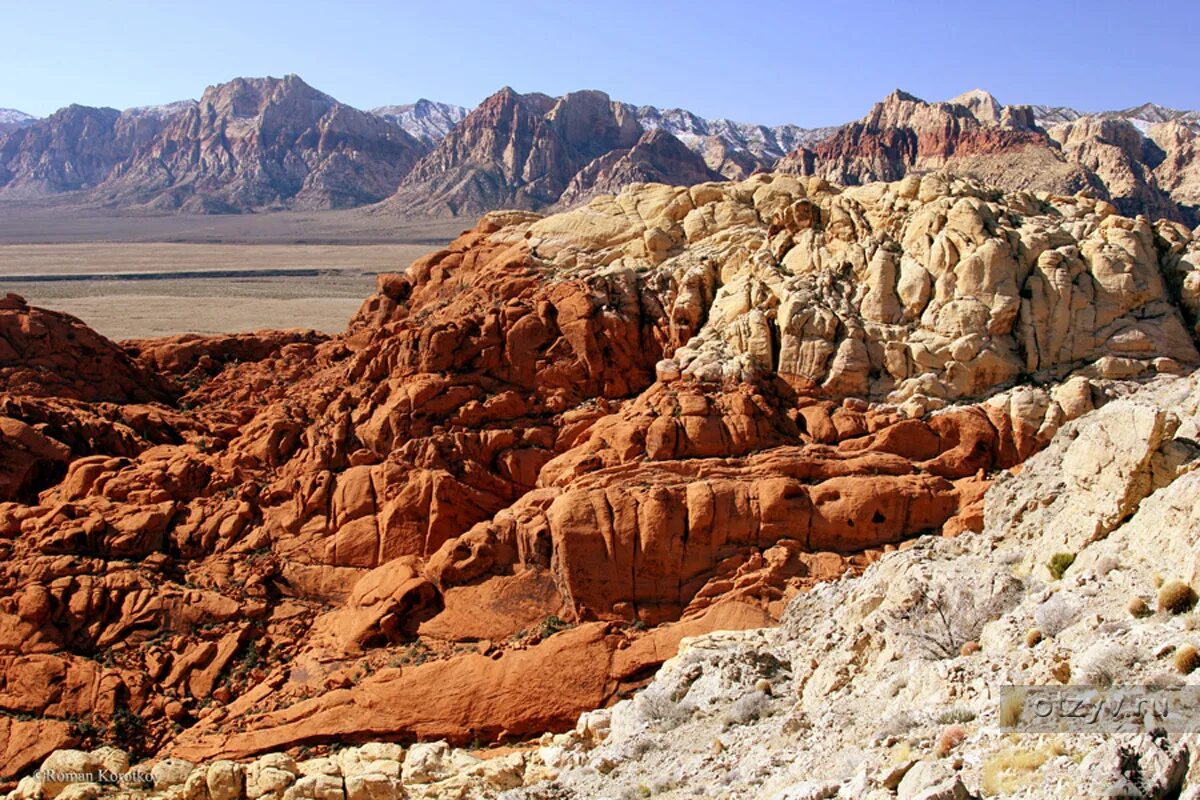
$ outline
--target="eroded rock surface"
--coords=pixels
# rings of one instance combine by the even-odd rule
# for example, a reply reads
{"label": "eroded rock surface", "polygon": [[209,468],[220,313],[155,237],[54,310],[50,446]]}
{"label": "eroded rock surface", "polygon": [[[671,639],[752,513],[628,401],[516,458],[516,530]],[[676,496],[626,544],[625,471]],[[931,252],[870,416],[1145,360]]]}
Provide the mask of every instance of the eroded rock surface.
{"label": "eroded rock surface", "polygon": [[[6,469],[0,473],[0,688],[5,778],[24,774],[54,750],[115,741],[127,749],[203,762],[364,740],[502,743],[573,726],[581,712],[610,704],[642,685],[687,636],[773,624],[792,598],[821,583],[862,569],[915,536],[980,530],[988,517],[981,496],[991,480],[1044,448],[1064,424],[1128,392],[1134,381],[1194,370],[1196,233],[1177,223],[1128,219],[1094,198],[997,192],[940,174],[848,189],[777,174],[683,188],[645,184],[550,218],[519,211],[490,214],[451,245],[380,281],[344,335],[328,338],[298,332],[111,344],[70,318],[7,299],[0,310],[2,440]],[[1168,426],[1136,417],[1110,446]],[[1101,530],[1129,506],[1088,505]]]}
{"label": "eroded rock surface", "polygon": [[1159,586],[1176,581],[1195,586],[1199,577],[1195,555],[1200,529],[1195,504],[1199,462],[1200,372],[1185,378],[1165,378],[1062,427],[1048,448],[1028,460],[1018,474],[1003,474],[986,495],[984,528],[953,539],[927,538],[885,556],[859,576],[823,584],[793,599],[778,630],[717,633],[688,641],[645,690],[610,709],[582,716],[575,733],[540,751],[555,777],[503,796],[510,798],[569,798],[634,796],[689,797],[717,786],[723,796],[753,798],[1026,797],[1197,797],[1200,789],[1195,731],[1101,732],[1078,720],[1068,734],[1031,732],[1032,702],[1004,704],[1004,687],[1039,686],[1083,688],[1194,686],[1195,612],[1155,606]]}

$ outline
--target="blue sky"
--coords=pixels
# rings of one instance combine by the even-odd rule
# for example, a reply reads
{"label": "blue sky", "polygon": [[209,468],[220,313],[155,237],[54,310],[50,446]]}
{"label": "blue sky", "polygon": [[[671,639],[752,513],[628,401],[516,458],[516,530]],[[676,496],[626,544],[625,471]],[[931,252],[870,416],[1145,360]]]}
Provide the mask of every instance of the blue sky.
{"label": "blue sky", "polygon": [[1181,108],[1200,108],[1200,1],[1131,3],[1127,0],[944,2],[776,2],[628,2],[624,0],[394,3],[335,0],[159,2],[91,2],[4,0],[0,7],[0,105],[43,115],[71,102],[125,107],[199,96],[205,86],[239,76],[298,74],[313,86],[357,107],[409,102],[421,96],[471,106],[502,86],[554,94],[581,88],[599,88],[626,102],[688,108],[705,116],[775,124],[789,122],[812,127],[862,117],[872,103],[897,86],[932,101],[982,86],[1005,102],[1055,103],[1096,111],[1152,101]]}

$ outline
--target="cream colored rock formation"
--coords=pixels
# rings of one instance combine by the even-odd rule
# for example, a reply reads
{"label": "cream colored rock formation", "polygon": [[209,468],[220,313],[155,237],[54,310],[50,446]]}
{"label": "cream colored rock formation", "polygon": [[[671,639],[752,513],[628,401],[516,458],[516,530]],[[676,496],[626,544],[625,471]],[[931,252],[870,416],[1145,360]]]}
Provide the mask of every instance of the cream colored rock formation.
{"label": "cream colored rock formation", "polygon": [[[1001,699],[1005,685],[1191,687],[1200,683],[1200,673],[1180,669],[1180,651],[1197,645],[1196,614],[1154,611],[1157,585],[1165,579],[1200,583],[1200,517],[1194,500],[1200,490],[1200,373],[1186,378],[1163,378],[1064,427],[1049,447],[991,488],[985,499],[985,529],[953,539],[930,539],[882,558],[861,576],[823,585],[793,601],[780,630],[714,634],[687,641],[646,690],[604,712],[602,744],[579,736],[555,756],[554,779],[508,796],[540,800],[647,795],[657,797],[804,798],[954,798],[1010,796],[1032,800],[1095,797],[1200,797],[1200,737],[1195,733],[1034,733],[1012,728]],[[1058,579],[1047,565],[1055,553],[1070,553],[1075,559]],[[1135,598],[1150,608],[1144,615],[1129,612]]]}
{"label": "cream colored rock formation", "polygon": [[668,279],[680,287],[669,314],[682,325],[703,323],[698,333],[658,368],[661,379],[683,376],[714,383],[752,380],[774,372],[797,388],[837,395],[871,396],[925,411],[1021,378],[1056,379],[1077,368],[1097,378],[1126,378],[1180,372],[1197,363],[1198,351],[1163,282],[1163,273],[1178,284],[1187,314],[1196,317],[1196,236],[1179,224],[1120,218],[1109,204],[1087,198],[1021,193],[1003,195],[943,174],[838,190],[820,180],[761,174],[742,182],[678,188],[651,185],[501,233],[528,237],[536,255],[564,278],[584,271],[626,282]]}

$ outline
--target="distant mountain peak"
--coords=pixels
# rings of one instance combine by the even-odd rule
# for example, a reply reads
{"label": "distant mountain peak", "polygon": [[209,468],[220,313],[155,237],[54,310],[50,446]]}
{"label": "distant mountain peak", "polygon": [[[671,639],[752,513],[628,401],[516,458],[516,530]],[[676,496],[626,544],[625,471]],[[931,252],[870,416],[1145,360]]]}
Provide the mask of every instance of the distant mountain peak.
{"label": "distant mountain peak", "polygon": [[434,145],[467,116],[470,110],[461,106],[420,98],[415,103],[383,106],[372,109],[371,113],[399,126],[411,135],[430,146]]}
{"label": "distant mountain peak", "polygon": [[982,89],[976,88],[963,93],[951,99],[949,103],[967,107],[979,121],[996,124],[1000,122],[1003,114],[1003,107],[991,93]]}
{"label": "distant mountain peak", "polygon": [[975,88],[962,93],[948,102],[966,105],[974,101],[996,102],[996,97],[986,90],[981,88]]}
{"label": "distant mountain peak", "polygon": [[197,106],[197,101],[192,99],[186,99],[163,104],[150,105],[127,108],[121,113],[140,117],[151,116],[165,118]]}
{"label": "distant mountain peak", "polygon": [[14,109],[4,108],[0,108],[0,135],[12,130],[15,130],[33,124],[37,119],[30,114]]}
{"label": "distant mountain peak", "polygon": [[914,95],[899,88],[896,88],[881,101],[885,104],[901,102],[907,102],[924,103],[925,101]]}

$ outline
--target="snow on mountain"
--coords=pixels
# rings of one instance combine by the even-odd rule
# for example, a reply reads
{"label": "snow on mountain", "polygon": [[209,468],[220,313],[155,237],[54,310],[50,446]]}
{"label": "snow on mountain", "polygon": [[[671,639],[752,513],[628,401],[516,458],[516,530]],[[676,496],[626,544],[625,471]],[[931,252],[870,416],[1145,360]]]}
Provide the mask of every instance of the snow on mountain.
{"label": "snow on mountain", "polygon": [[36,121],[35,117],[19,110],[6,108],[0,108],[0,134],[26,126]]}
{"label": "snow on mountain", "polygon": [[798,147],[824,139],[835,131],[836,127],[808,129],[793,125],[768,126],[735,122],[725,119],[708,120],[684,109],[661,109],[651,106],[628,107],[645,129],[662,129],[672,134],[691,149],[702,153],[706,139],[715,137],[731,148],[747,151],[758,158],[772,162]]}
{"label": "snow on mountain", "polygon": [[1084,112],[1068,107],[1059,107],[1040,105],[1032,106],[1036,121],[1042,128],[1077,120],[1083,117],[1093,117],[1103,119],[1116,119],[1127,120],[1144,134],[1148,132],[1151,126],[1172,121],[1178,121],[1200,131],[1200,111],[1171,109],[1154,103],[1147,103],[1126,109],[1098,112]]}
{"label": "snow on mountain", "polygon": [[191,108],[197,105],[197,101],[190,99],[164,104],[152,105],[128,108],[122,113],[131,117],[145,118],[152,117],[164,119]]}
{"label": "snow on mountain", "polygon": [[460,106],[422,99],[412,104],[382,106],[371,110],[372,113],[398,125],[411,135],[430,145],[436,144],[457,124],[465,118],[469,109]]}

